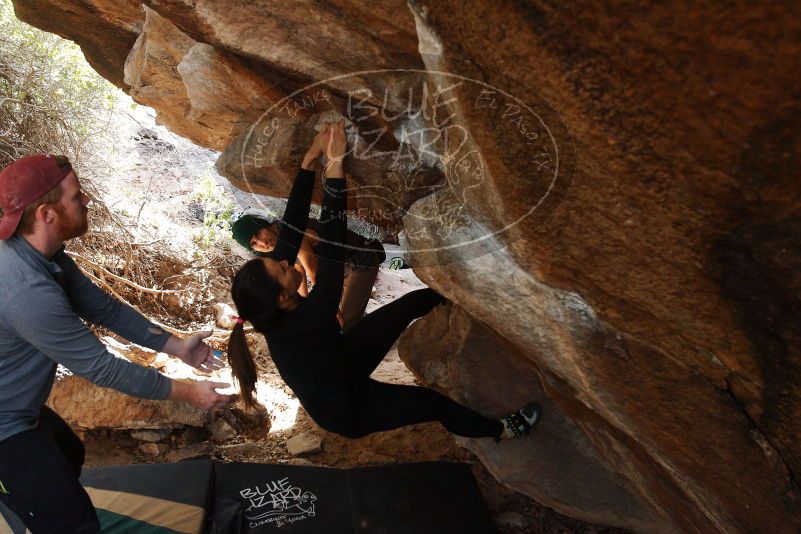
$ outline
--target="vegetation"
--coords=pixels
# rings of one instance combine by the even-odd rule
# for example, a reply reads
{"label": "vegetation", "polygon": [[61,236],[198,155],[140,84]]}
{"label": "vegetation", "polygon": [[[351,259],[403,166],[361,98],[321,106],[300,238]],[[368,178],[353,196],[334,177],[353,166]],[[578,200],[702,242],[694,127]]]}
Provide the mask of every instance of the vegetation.
{"label": "vegetation", "polygon": [[61,154],[68,157],[80,176],[82,188],[92,199],[93,208],[90,212],[90,232],[81,238],[70,241],[68,251],[86,275],[105,290],[152,316],[172,319],[171,324],[184,326],[195,318],[209,315],[207,298],[198,297],[209,293],[197,276],[186,275],[184,265],[147,243],[137,243],[132,232],[131,218],[111,212],[101,199],[98,190],[115,169],[116,154],[114,120],[119,117],[123,100],[127,100],[122,92],[90,68],[77,44],[34,28],[16,19],[10,0],[0,0],[0,168],[23,156],[40,153]]}
{"label": "vegetation", "polygon": [[105,141],[103,134],[108,130],[118,94],[114,86],[94,72],[87,64],[78,46],[57,36],[38,30],[19,21],[15,17],[10,0],[0,0],[0,167],[24,155],[39,153],[65,154],[80,168],[93,168],[91,160]]}
{"label": "vegetation", "polygon": [[223,189],[215,181],[213,177],[209,171],[201,180],[193,200],[203,219],[203,227],[195,232],[194,241],[198,248],[196,252],[199,256],[202,251],[206,251],[213,246],[217,245],[221,238],[229,238],[235,206],[233,201],[227,199]]}

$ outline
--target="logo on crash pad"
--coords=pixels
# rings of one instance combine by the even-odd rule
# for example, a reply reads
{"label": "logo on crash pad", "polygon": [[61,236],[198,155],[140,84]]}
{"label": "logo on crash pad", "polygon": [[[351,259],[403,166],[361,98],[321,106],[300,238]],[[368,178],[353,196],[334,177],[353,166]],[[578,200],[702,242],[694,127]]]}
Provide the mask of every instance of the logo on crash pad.
{"label": "logo on crash pad", "polygon": [[249,527],[253,528],[267,524],[274,524],[277,528],[315,516],[315,504],[317,497],[312,493],[292,484],[288,478],[283,478],[253,487],[244,489],[239,492],[242,497],[248,501],[248,506],[245,511],[245,517],[249,523]]}

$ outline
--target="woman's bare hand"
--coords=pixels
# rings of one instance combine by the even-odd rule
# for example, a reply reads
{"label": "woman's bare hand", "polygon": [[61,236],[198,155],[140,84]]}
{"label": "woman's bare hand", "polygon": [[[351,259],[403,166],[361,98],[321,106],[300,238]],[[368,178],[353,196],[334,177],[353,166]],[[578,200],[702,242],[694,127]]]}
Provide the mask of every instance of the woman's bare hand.
{"label": "woman's bare hand", "polygon": [[316,158],[322,156],[324,153],[328,142],[329,134],[329,130],[331,127],[331,123],[326,123],[322,129],[317,133],[313,139],[308,151],[309,154]]}
{"label": "woman's bare hand", "polygon": [[316,166],[316,162],[325,152],[329,137],[329,131],[332,125],[327,123],[315,136],[304,157],[302,164],[301,163],[302,168],[311,170]]}
{"label": "woman's bare hand", "polygon": [[328,125],[330,126],[326,149],[326,156],[329,162],[341,162],[344,157],[347,146],[347,139],[345,133],[345,125],[344,120],[337,123]]}

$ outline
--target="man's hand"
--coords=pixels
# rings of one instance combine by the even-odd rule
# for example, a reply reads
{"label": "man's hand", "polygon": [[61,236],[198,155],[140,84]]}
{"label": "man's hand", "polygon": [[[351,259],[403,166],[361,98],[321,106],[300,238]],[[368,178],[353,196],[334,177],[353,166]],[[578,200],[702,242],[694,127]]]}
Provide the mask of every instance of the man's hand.
{"label": "man's hand", "polygon": [[168,399],[183,402],[187,402],[201,409],[210,410],[220,409],[226,406],[236,398],[236,395],[224,395],[217,392],[216,389],[222,389],[231,388],[230,384],[208,381],[184,382],[173,380],[171,393]]}
{"label": "man's hand", "polygon": [[172,336],[164,347],[163,351],[179,358],[186,364],[203,371],[210,372],[218,369],[223,366],[223,362],[214,356],[209,346],[202,341],[212,335],[212,331],[206,331],[193,334],[186,338],[182,339]]}

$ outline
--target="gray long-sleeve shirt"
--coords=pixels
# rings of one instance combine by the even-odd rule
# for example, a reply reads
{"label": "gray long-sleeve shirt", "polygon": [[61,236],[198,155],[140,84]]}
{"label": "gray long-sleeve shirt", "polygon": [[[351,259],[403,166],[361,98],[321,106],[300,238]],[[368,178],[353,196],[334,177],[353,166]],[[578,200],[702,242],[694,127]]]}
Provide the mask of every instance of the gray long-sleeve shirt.
{"label": "gray long-sleeve shirt", "polygon": [[154,350],[162,350],[170,336],[129,307],[110,297],[83,275],[63,249],[48,260],[22,237],[15,236],[5,241],[0,241],[0,441],[20,432],[37,427],[40,410],[52,388],[58,362],[73,372],[101,386],[113,388],[127,394],[148,399],[165,399],[171,394],[172,382],[154,369],[144,368],[112,355],[80,319],[102,325],[128,340]]}

